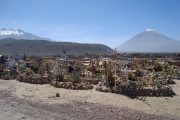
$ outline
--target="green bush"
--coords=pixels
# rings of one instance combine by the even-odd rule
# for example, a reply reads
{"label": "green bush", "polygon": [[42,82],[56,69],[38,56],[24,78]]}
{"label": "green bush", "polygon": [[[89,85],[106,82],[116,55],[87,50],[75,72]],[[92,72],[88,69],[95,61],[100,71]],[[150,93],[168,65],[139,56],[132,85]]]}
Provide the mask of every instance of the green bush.
{"label": "green bush", "polygon": [[77,73],[72,73],[70,76],[70,81],[74,83],[79,83],[80,81],[80,75]]}
{"label": "green bush", "polygon": [[128,74],[128,79],[132,81],[136,81],[136,77],[135,74],[131,73]]}
{"label": "green bush", "polygon": [[11,79],[9,75],[3,75],[2,74],[1,79],[7,80],[10,80]]}
{"label": "green bush", "polygon": [[2,75],[10,75],[10,72],[9,71],[5,71],[0,74]]}

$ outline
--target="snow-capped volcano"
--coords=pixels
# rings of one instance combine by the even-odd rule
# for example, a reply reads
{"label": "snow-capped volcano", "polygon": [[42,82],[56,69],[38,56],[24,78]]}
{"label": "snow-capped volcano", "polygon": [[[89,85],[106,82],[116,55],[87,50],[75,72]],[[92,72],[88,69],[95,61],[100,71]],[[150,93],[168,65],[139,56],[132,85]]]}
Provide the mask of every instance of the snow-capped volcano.
{"label": "snow-capped volcano", "polygon": [[117,49],[120,52],[137,52],[141,53],[143,52],[148,53],[171,52],[180,52],[180,41],[173,39],[162,34],[154,30],[150,29],[146,29],[145,31],[141,33],[136,35],[132,38],[124,43],[118,46]]}
{"label": "snow-capped volcano", "polygon": [[46,38],[40,37],[36,35],[30,34],[32,33],[24,32],[23,30],[17,29],[9,29],[4,28],[0,29],[0,39],[10,38],[17,39],[33,40],[51,40]]}

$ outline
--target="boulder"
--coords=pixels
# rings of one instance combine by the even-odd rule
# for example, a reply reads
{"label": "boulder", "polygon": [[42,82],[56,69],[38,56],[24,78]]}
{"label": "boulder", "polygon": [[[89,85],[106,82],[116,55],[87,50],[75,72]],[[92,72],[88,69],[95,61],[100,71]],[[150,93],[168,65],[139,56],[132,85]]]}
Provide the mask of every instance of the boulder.
{"label": "boulder", "polygon": [[96,86],[95,90],[100,91],[102,91],[102,86]]}
{"label": "boulder", "polygon": [[101,91],[104,92],[109,92],[109,88],[104,86],[103,86]]}
{"label": "boulder", "polygon": [[60,94],[58,93],[56,93],[56,97],[60,97]]}

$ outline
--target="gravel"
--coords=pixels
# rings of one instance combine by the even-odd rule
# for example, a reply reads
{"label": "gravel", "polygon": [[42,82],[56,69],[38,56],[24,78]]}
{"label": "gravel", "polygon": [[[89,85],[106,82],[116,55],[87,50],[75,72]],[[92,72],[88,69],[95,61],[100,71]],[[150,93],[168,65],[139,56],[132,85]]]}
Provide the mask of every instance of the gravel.
{"label": "gravel", "polygon": [[127,120],[157,120],[163,120],[176,119],[174,118],[169,118],[162,116],[151,115],[124,107],[119,107],[108,105],[103,105],[95,103],[82,102],[78,102],[74,101],[73,103],[55,104],[51,104],[40,102],[19,98],[12,94],[12,93],[11,89],[0,89],[0,120],[102,120],[122,120],[120,119]]}

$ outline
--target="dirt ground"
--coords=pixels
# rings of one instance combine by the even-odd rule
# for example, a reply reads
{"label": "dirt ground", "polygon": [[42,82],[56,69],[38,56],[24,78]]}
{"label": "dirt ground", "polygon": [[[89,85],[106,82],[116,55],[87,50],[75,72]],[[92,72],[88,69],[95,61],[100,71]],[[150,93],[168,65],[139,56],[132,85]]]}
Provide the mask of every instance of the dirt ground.
{"label": "dirt ground", "polygon": [[[136,99],[131,99],[125,96],[111,93],[106,93],[100,92],[93,90],[70,90],[58,88],[55,88],[49,85],[37,85],[19,82],[15,80],[10,80],[8,81],[4,80],[0,80],[0,120],[101,120],[117,120],[121,119],[136,120],[141,119],[145,120],[152,119],[166,120],[173,119],[180,119],[180,81],[176,81],[177,85],[173,85],[173,89],[177,95],[173,97],[146,97],[144,101]],[[57,92],[60,94],[60,97],[54,97]]]}

